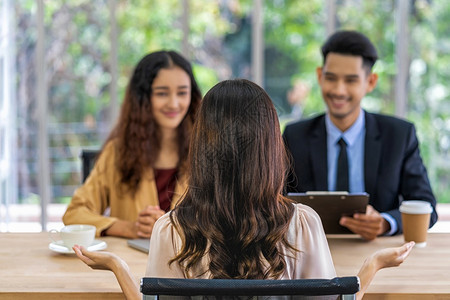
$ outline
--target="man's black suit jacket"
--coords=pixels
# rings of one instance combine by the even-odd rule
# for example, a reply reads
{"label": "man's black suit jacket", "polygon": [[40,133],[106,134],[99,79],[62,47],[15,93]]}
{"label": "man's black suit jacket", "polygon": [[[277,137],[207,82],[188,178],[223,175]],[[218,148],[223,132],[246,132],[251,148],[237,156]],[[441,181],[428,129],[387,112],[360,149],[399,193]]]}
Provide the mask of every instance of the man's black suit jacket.
{"label": "man's black suit jacket", "polygon": [[[398,233],[402,232],[401,215],[399,211],[399,206],[401,199],[410,200],[424,200],[432,203],[433,211],[430,221],[430,228],[437,220],[436,201],[431,188],[425,167],[420,156],[418,140],[416,136],[414,125],[406,121],[393,117],[365,112],[364,174],[365,191],[370,195],[370,203],[377,211],[388,213],[398,222]],[[325,121],[325,113],[314,118],[297,122],[286,126],[283,136],[286,145],[293,159],[293,171],[288,178],[287,187],[287,192],[328,191],[327,148],[327,135]]]}

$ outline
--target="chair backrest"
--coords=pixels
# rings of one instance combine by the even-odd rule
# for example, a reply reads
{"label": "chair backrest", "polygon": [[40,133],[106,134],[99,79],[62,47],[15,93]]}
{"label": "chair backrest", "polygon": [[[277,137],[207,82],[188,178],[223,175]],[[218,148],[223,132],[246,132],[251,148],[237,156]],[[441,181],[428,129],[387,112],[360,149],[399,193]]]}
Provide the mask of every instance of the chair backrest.
{"label": "chair backrest", "polygon": [[331,279],[307,279],[285,280],[258,280],[236,279],[184,279],[162,278],[154,278],[146,277],[141,279],[141,292],[143,295],[143,299],[251,299],[355,299],[355,295],[359,290],[359,279],[356,275],[349,277],[338,277]]}
{"label": "chair backrest", "polygon": [[82,161],[82,182],[83,184],[93,167],[98,156],[100,152],[100,150],[83,149],[81,152],[80,156]]}

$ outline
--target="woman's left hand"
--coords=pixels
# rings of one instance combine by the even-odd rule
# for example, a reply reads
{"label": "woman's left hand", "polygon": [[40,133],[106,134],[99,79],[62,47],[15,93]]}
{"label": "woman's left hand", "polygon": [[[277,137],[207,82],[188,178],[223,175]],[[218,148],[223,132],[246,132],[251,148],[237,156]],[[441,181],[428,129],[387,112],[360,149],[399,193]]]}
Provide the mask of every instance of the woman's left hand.
{"label": "woman's left hand", "polygon": [[386,248],[378,251],[373,254],[374,261],[376,265],[376,269],[379,270],[385,268],[398,266],[403,263],[410,253],[412,249],[415,244],[414,242],[407,242],[403,246],[394,248]]}
{"label": "woman's left hand", "polygon": [[361,300],[364,294],[377,271],[384,268],[394,267],[398,266],[403,263],[410,253],[415,243],[413,242],[408,242],[399,247],[382,249],[376,252],[366,259],[358,274],[360,281],[360,290],[357,294],[356,299]]}

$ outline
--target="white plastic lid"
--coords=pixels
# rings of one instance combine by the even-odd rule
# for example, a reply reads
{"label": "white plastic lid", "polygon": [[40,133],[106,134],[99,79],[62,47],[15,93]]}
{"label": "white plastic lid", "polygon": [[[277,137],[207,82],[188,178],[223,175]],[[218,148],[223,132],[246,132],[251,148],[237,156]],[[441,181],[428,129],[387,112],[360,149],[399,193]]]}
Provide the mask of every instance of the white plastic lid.
{"label": "white plastic lid", "polygon": [[425,201],[415,200],[406,200],[401,203],[400,208],[399,207],[400,212],[410,214],[425,214],[430,213],[434,210],[433,209],[430,203]]}

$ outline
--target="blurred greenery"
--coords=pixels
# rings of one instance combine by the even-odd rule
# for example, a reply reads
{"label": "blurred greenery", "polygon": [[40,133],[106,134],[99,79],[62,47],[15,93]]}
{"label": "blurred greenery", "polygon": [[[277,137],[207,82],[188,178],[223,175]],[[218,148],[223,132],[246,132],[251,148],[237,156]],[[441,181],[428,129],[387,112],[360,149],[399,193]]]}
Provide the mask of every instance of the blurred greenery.
{"label": "blurred greenery", "polygon": [[[83,147],[100,146],[111,125],[109,117],[111,72],[110,67],[110,14],[107,0],[69,0],[65,1],[45,1],[46,63],[50,112],[53,182],[58,187],[68,186],[70,191],[80,184],[79,150]],[[411,0],[410,23],[410,61],[409,96],[407,119],[415,123],[421,143],[421,150],[438,202],[450,202],[450,107],[448,82],[450,75],[450,27],[447,23],[450,18],[450,6],[446,0]],[[300,80],[311,88],[302,111],[304,118],[325,110],[316,81],[316,68],[321,65],[320,46],[326,38],[326,0],[274,0],[264,2],[264,15],[265,69],[264,86],[274,102],[284,126],[292,109],[287,100],[288,91]],[[190,0],[189,27],[189,51],[182,54],[192,61],[196,77],[203,93],[220,80],[235,77],[250,77],[251,46],[251,18],[253,9],[252,0]],[[182,9],[180,0],[117,0],[116,18],[118,29],[118,100],[122,99],[130,74],[141,57],[149,52],[161,49],[182,50]],[[338,28],[359,30],[368,35],[377,47],[380,59],[374,67],[380,78],[377,88],[363,100],[363,106],[370,111],[393,114],[395,109],[396,43],[396,0],[370,1],[349,0],[336,2]],[[34,0],[15,1],[18,57],[18,88],[21,92],[18,102],[19,118],[19,144],[22,165],[19,170],[32,170],[19,175],[23,199],[35,190],[37,170],[34,152],[37,144],[36,123],[35,85],[29,83],[33,78],[33,54],[35,50],[36,36],[34,20],[36,6]],[[62,192],[54,200],[58,197],[70,196],[70,192]]]}

